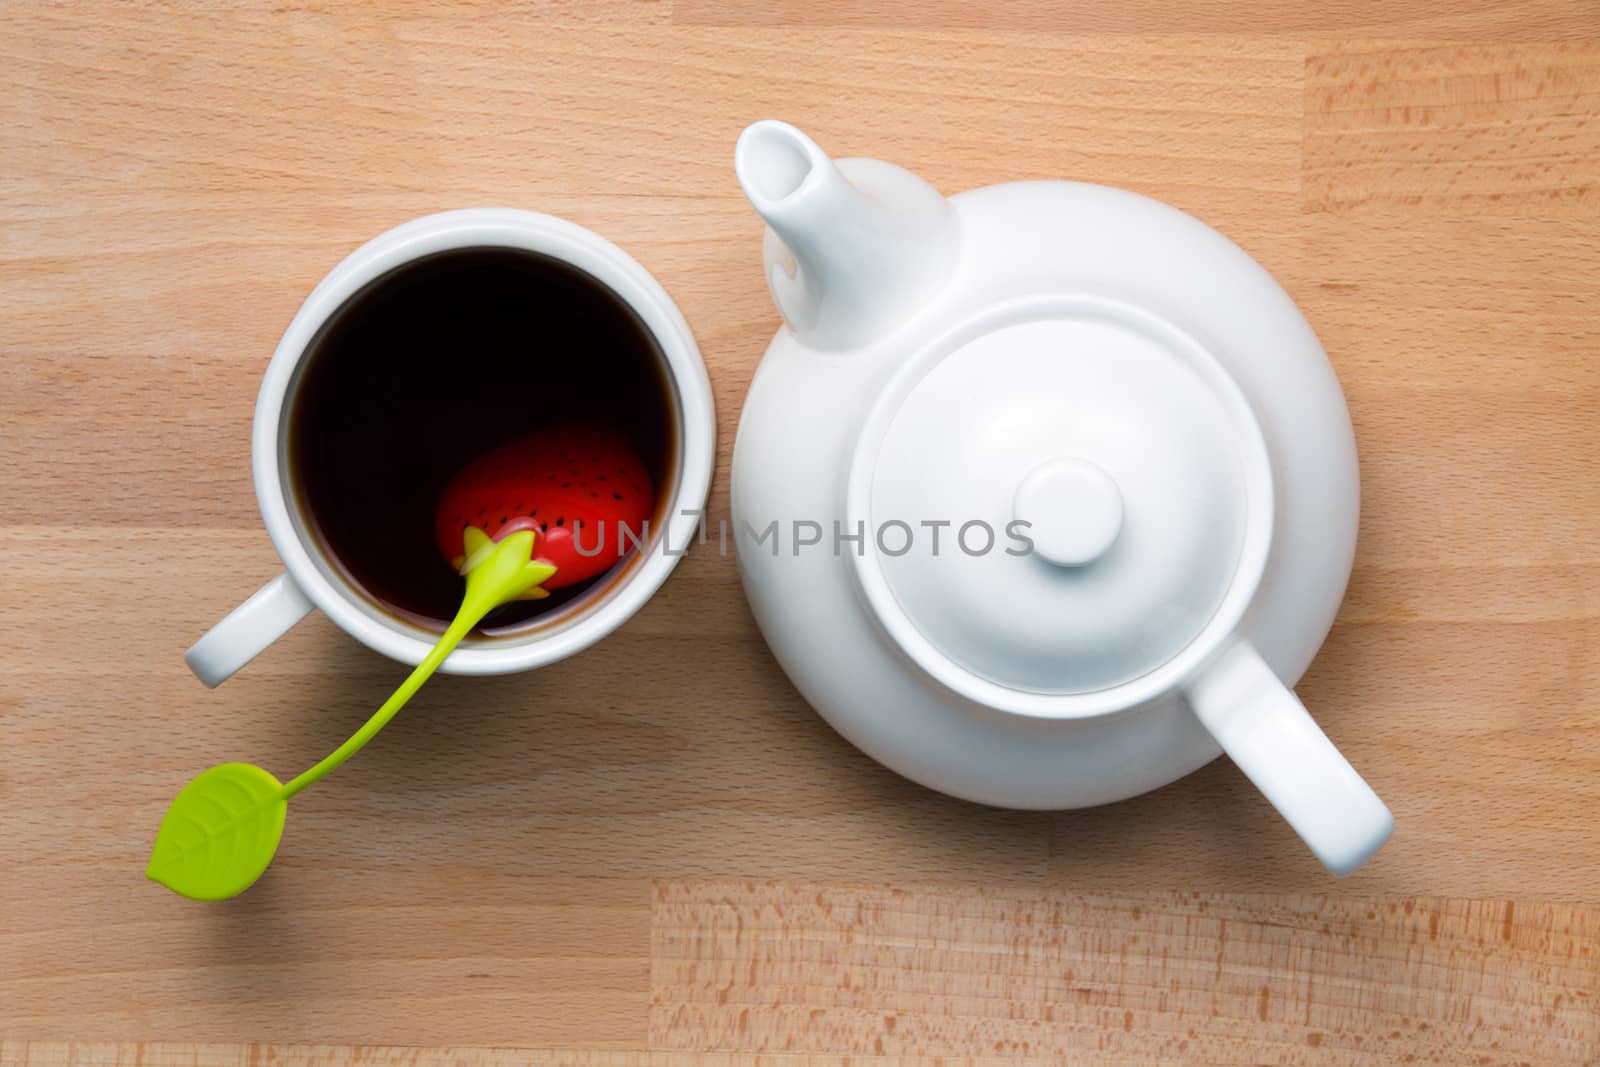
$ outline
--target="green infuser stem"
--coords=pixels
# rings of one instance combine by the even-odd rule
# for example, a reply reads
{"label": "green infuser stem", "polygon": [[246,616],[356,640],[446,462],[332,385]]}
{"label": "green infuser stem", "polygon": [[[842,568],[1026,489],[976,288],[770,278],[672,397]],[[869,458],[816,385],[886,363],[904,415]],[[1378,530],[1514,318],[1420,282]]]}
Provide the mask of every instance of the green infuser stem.
{"label": "green infuser stem", "polygon": [[458,614],[437,644],[380,708],[348,739],[329,755],[285,785],[282,794],[284,799],[291,798],[341,765],[363,748],[399,712],[487,612],[488,608],[471,615]]}
{"label": "green infuser stem", "polygon": [[489,611],[528,592],[555,572],[550,565],[530,561],[535,536],[532,531],[519,531],[495,545],[477,530],[470,540],[474,558],[466,566],[466,590],[458,614],[434,647],[390,697],[349,739],[318,763],[283,786],[282,797],[286,800],[313,784],[356,754],[394,717]]}

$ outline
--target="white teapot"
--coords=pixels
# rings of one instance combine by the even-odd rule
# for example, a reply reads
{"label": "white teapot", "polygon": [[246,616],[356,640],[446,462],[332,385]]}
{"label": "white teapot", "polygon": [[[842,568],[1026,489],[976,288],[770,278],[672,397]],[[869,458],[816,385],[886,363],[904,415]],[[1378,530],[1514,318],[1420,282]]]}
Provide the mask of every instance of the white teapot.
{"label": "white teapot", "polygon": [[1358,468],[1347,407],[1322,347],[1288,295],[1242,250],[1195,218],[1134,193],[1088,184],[1048,181],[995,185],[946,198],[903,168],[866,158],[834,161],[794,126],[763,120],[742,133],[734,161],[743,190],[766,222],[765,273],[784,321],[756,374],[740,421],[732,468],[732,509],[744,587],[764,635],[796,687],[841,734],[883,764],[934,789],[988,804],[1041,810],[1111,803],[1167,784],[1227,752],[1334,874],[1360,867],[1392,833],[1391,813],[1321,731],[1291,690],[1329,631],[1351,570],[1358,520]]}

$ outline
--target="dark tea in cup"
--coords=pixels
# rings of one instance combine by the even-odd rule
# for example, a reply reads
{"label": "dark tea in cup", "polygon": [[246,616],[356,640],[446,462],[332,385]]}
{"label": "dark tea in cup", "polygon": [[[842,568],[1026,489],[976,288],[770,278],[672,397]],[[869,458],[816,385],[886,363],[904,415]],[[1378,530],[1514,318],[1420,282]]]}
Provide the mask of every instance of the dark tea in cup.
{"label": "dark tea in cup", "polygon": [[[659,529],[677,455],[674,385],[659,345],[633,308],[603,283],[576,266],[536,252],[505,247],[455,248],[411,261],[371,281],[338,308],[312,340],[292,385],[285,462],[300,519],[344,578],[382,610],[430,630],[442,630],[459,605],[463,582],[440,552],[433,536],[435,508],[448,481],[471,461],[509,441],[554,424],[578,421],[606,425],[626,437],[657,487],[651,526]],[[627,570],[631,557],[596,578],[555,591],[545,599],[507,604],[484,621],[484,634],[520,634],[581,609],[582,601]]]}

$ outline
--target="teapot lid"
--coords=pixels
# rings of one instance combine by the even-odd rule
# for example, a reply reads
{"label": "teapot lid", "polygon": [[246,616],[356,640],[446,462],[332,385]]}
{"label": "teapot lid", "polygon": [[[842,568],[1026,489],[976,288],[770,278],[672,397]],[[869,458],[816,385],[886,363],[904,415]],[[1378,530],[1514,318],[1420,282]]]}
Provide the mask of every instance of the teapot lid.
{"label": "teapot lid", "polygon": [[848,482],[849,527],[864,534],[851,556],[873,609],[900,646],[939,680],[983,704],[1048,717],[1105,713],[1169,691],[1238,625],[1264,570],[1272,524],[1272,480],[1264,439],[1247,402],[1225,370],[1198,341],[1160,317],[1116,300],[1077,295],[1026,298],[993,309],[919,352],[894,374],[866,420]]}

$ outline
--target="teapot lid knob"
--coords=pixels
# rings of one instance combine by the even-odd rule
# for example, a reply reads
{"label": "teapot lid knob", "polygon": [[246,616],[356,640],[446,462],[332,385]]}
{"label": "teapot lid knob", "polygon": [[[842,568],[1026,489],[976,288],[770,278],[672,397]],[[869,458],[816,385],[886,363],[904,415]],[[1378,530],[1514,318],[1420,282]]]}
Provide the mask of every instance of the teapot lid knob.
{"label": "teapot lid knob", "polygon": [[1014,496],[1013,513],[1015,520],[1025,523],[1036,553],[1053,564],[1066,567],[1084,566],[1093,562],[1109,551],[1121,530],[1124,515],[1122,494],[1116,482],[1100,467],[1085,459],[1065,458],[1043,462],[1024,478]]}

